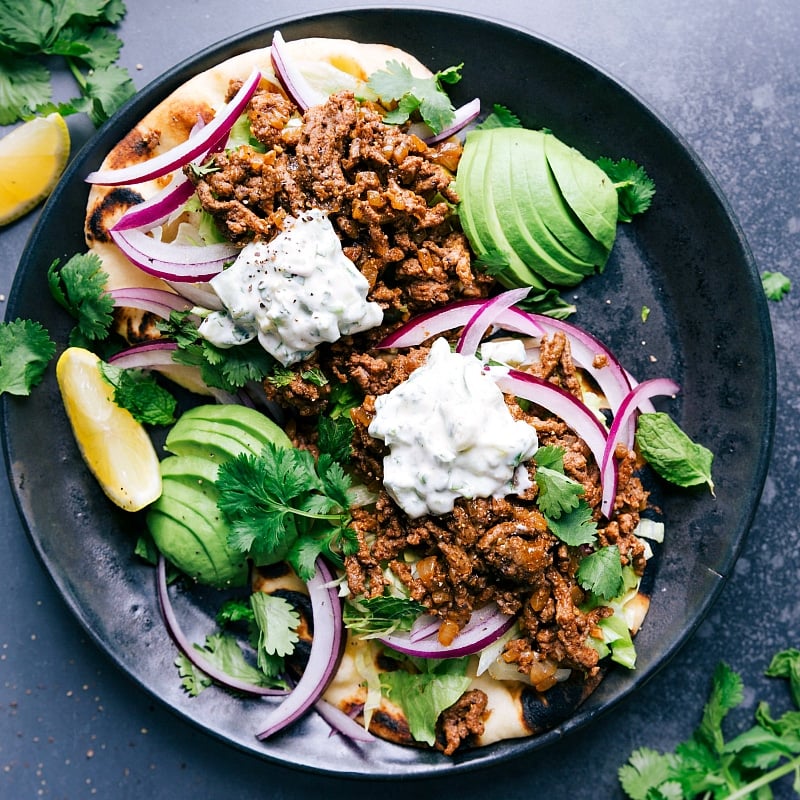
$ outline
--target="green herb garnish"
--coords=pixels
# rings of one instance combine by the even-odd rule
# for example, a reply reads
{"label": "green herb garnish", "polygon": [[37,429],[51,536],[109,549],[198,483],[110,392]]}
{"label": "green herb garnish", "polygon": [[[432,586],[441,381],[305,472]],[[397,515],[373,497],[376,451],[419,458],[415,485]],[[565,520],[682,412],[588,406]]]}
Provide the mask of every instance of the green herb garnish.
{"label": "green herb garnish", "polygon": [[[122,0],[5,0],[0,6],[0,125],[8,125],[25,118],[57,111],[63,115],[85,112],[97,127],[112,115],[136,90],[127,70],[116,65],[123,42],[110,29],[124,17],[127,8]],[[51,77],[43,58],[62,58],[75,79],[80,93],[78,97],[56,105],[51,102],[52,92]]]}

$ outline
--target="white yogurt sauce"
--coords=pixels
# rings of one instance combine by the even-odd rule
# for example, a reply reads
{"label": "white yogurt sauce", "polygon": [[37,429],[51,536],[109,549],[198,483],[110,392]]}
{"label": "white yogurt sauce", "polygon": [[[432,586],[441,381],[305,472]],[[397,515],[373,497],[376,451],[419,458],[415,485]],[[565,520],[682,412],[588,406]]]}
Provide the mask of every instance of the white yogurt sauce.
{"label": "white yogurt sauce", "polygon": [[233,264],[209,282],[224,306],[224,310],[210,313],[199,326],[199,332],[207,340],[221,347],[229,347],[247,342],[257,337],[262,347],[285,366],[307,358],[320,342],[334,342],[341,336],[363,331],[382,324],[383,314],[379,304],[366,301],[368,281],[344,254],[331,222],[323,212],[312,210],[297,219],[287,218],[282,233],[268,243],[255,243],[245,246]]}
{"label": "white yogurt sauce", "polygon": [[383,440],[390,450],[384,459],[384,485],[388,493],[411,518],[429,514],[442,514],[452,511],[456,498],[497,497],[525,490],[530,484],[526,469],[519,465],[532,457],[538,446],[536,430],[527,423],[513,418],[497,385],[484,371],[479,359],[452,353],[446,339],[437,339],[432,345],[427,361],[392,391],[375,399],[376,413],[368,429],[371,436]]}

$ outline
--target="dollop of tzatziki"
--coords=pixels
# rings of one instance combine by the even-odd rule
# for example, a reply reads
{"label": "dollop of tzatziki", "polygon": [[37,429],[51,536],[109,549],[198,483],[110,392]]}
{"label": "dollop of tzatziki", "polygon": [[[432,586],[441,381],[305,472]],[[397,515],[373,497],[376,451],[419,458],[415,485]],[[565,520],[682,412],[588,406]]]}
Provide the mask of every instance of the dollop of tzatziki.
{"label": "dollop of tzatziki", "polygon": [[210,312],[199,326],[200,335],[217,346],[228,347],[245,343],[257,337],[262,347],[286,367],[307,358],[321,342],[335,342],[342,336],[367,330],[381,324],[384,314],[377,303],[367,301],[368,281],[342,251],[341,244],[328,217],[322,211],[312,210],[297,218],[286,218],[282,232],[268,243],[258,242],[245,245],[233,264],[210,280],[210,284],[224,306],[223,310]]}
{"label": "dollop of tzatziki", "polygon": [[384,441],[390,451],[384,458],[384,485],[388,493],[411,518],[427,515],[452,512],[456,498],[498,497],[523,491],[530,486],[527,471],[521,464],[533,456],[539,444],[535,429],[527,423],[513,418],[498,387],[477,358],[452,352],[447,341],[442,338],[434,341],[425,364],[413,371],[407,379],[385,395],[375,398],[375,415],[368,428],[369,435]]}

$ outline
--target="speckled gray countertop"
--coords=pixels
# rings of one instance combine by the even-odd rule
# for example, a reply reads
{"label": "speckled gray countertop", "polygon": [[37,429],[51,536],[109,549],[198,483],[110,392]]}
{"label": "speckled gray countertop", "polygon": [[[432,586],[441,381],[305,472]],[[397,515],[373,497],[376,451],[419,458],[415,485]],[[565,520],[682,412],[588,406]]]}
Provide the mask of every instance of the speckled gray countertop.
{"label": "speckled gray countertop", "polygon": [[[699,718],[713,667],[723,659],[744,676],[746,701],[730,720],[735,725],[749,725],[758,700],[766,699],[783,709],[787,697],[762,674],[773,651],[800,646],[800,527],[796,483],[798,478],[800,365],[800,266],[797,261],[800,226],[800,4],[795,0],[621,0],[599,3],[588,0],[497,0],[492,5],[465,0],[434,4],[517,24],[565,46],[603,68],[640,96],[691,145],[715,177],[742,226],[761,270],[780,270],[792,278],[796,287],[782,302],[770,304],[776,346],[779,393],[773,460],[755,522],[733,573],[705,621],[669,665],[633,696],[579,733],[528,757],[475,773],[408,783],[373,785],[311,775],[257,761],[210,738],[175,717],[116,670],[73,619],[31,550],[5,480],[0,487],[0,797],[12,799],[105,797],[122,798],[337,797],[378,790],[383,796],[431,798],[442,796],[527,798],[621,798],[615,773],[636,746],[670,749],[689,734]],[[329,9],[329,2],[241,0],[131,0],[119,32],[125,44],[121,58],[140,87],[204,46],[274,18]],[[19,256],[36,218],[34,214],[0,232],[0,296],[7,298]],[[792,797],[790,782],[775,787],[776,797]]]}

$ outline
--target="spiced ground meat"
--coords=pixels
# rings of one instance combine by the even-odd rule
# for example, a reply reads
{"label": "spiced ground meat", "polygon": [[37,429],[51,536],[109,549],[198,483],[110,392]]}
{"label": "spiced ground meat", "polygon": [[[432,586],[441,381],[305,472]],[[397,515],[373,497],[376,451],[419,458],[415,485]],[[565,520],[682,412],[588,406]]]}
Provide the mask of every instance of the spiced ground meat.
{"label": "spiced ground meat", "polygon": [[[387,566],[413,597],[451,626],[453,636],[474,610],[493,600],[506,614],[520,614],[521,637],[510,642],[504,659],[527,674],[533,662],[543,659],[592,674],[597,671],[598,653],[586,643],[600,620],[611,612],[603,607],[583,611],[585,596],[574,575],[583,552],[564,544],[552,534],[536,503],[535,465],[529,465],[532,486],[522,495],[496,499],[458,499],[451,514],[409,519],[383,490],[374,509],[354,513],[353,526],[359,538],[359,551],[346,559],[346,574],[350,591],[370,597],[382,594],[388,582],[383,568]],[[584,485],[584,497],[593,509],[600,545],[617,544],[623,561],[641,575],[645,565],[644,545],[633,533],[648,496],[635,472],[636,455],[623,448],[616,454],[620,458],[619,487],[612,521],[600,516],[599,471],[586,445],[562,422],[534,406],[524,410],[511,397],[507,401],[513,416],[535,426],[541,444],[563,449],[565,474]],[[362,384],[374,390],[354,413],[353,464],[360,475],[377,487],[381,486],[384,446],[367,433],[377,395],[389,390],[421,361],[422,347],[400,356],[396,366],[361,359],[359,366],[371,376]],[[575,393],[582,391],[565,337],[558,335],[542,344],[543,361],[531,369]],[[417,559],[412,565],[405,555],[411,550]]]}
{"label": "spiced ground meat", "polygon": [[473,269],[467,240],[458,226],[453,207],[458,201],[452,170],[458,162],[453,141],[432,147],[397,126],[384,124],[379,110],[357,102],[349,90],[334,94],[322,105],[310,108],[303,117],[285,96],[263,89],[253,96],[247,109],[253,136],[261,146],[244,145],[216,155],[201,169],[186,168],[204,209],[213,215],[222,233],[233,242],[244,243],[256,239],[269,240],[278,234],[287,215],[296,216],[313,207],[326,211],[340,236],[345,253],[369,280],[369,299],[382,305],[387,320],[404,319],[416,312],[464,298],[487,296],[495,280]]}

